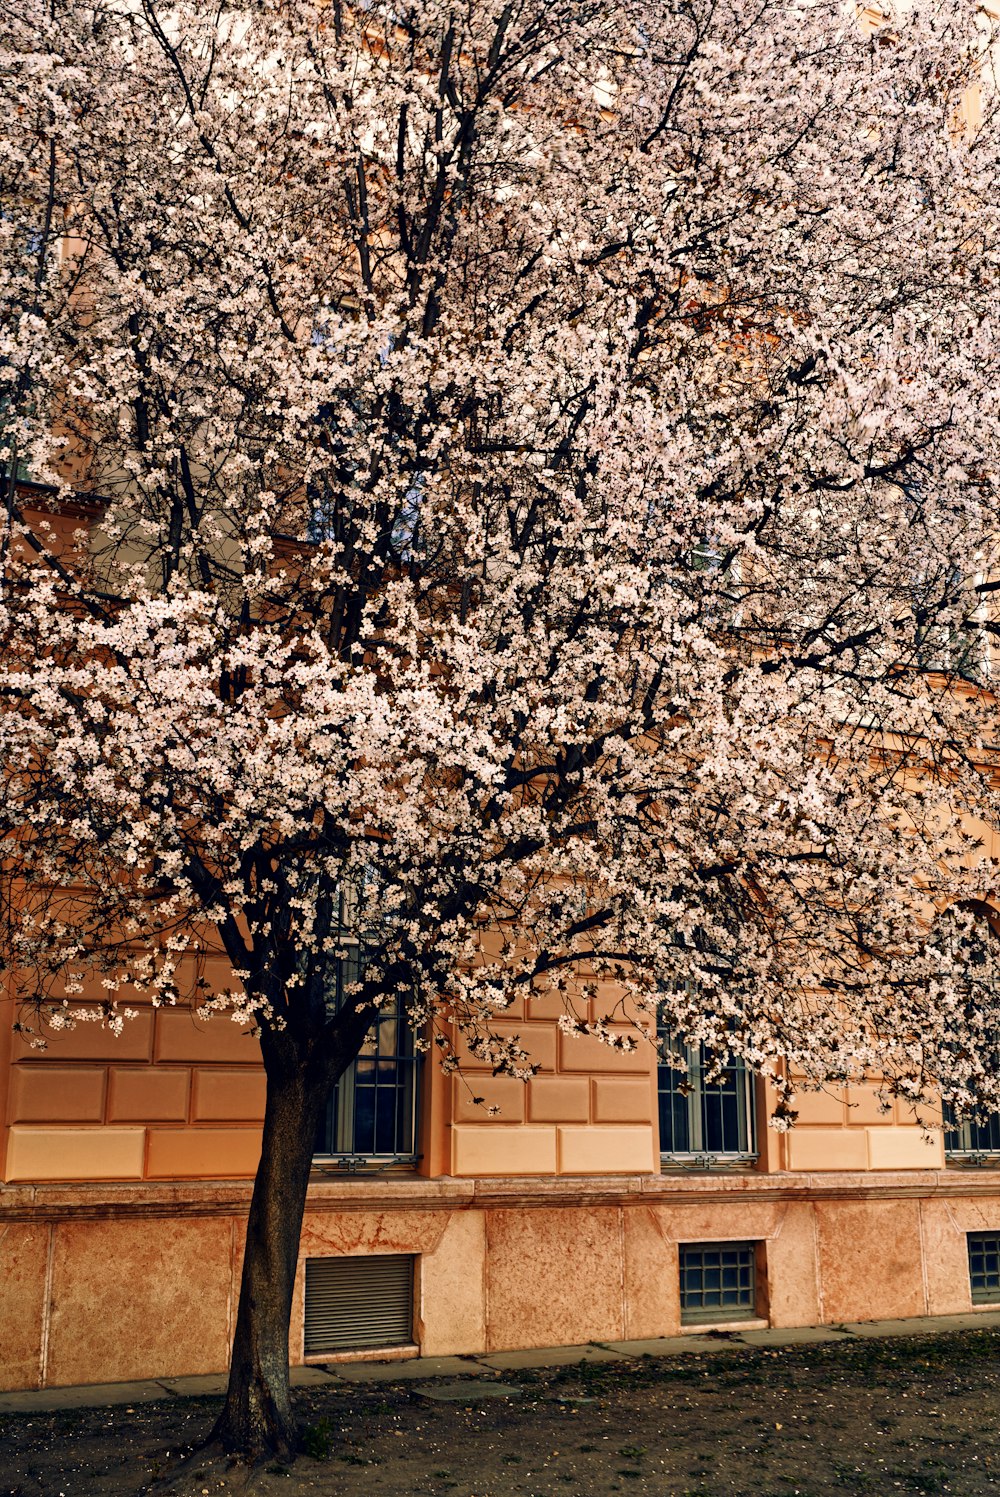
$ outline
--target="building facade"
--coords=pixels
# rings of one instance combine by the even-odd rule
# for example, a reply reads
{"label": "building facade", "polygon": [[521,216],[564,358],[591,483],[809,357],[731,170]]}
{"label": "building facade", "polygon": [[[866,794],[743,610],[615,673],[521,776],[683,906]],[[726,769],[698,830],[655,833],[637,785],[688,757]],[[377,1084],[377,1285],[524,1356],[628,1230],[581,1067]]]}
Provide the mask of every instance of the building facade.
{"label": "building facade", "polygon": [[[335,1094],[320,1132],[304,1227],[291,1337],[292,1362],[455,1353],[655,1337],[730,1324],[792,1326],[962,1312],[1000,1302],[1000,1131],[969,1126],[929,1135],[896,1104],[885,1112],[873,1087],[805,1095],[796,1127],[785,1135],[768,1128],[764,1089],[734,1067],[712,1083],[703,1054],[687,1053],[687,1074],[660,1063],[651,1044],[626,1053],[560,1032],[552,1001],[526,999],[501,1025],[519,1033],[540,1069],[529,1084],[497,1077],[466,1054],[463,1076],[444,1077],[433,1060],[415,1057],[403,1026],[389,1014]],[[27,1388],[221,1371],[226,1365],[239,1288],[243,1232],[260,1141],[265,1083],[256,1040],[223,1017],[204,1022],[186,1008],[143,1009],[118,1038],[94,1024],[81,1024],[39,1052],[12,1029],[16,1016],[8,999],[0,1013],[0,1387]]]}

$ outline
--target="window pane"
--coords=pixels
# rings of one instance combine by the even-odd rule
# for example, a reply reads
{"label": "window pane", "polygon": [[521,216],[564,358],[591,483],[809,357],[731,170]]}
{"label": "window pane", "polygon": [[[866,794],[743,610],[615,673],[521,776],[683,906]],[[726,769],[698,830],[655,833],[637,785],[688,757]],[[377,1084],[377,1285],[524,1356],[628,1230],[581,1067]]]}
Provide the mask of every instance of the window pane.
{"label": "window pane", "polygon": [[994,1114],[984,1122],[968,1124],[971,1148],[976,1151],[987,1152],[1000,1152],[1000,1116]]}
{"label": "window pane", "polygon": [[[707,1151],[719,1153],[745,1151],[748,1146],[742,1126],[740,1089],[745,1087],[745,1069],[741,1062],[726,1068],[721,1077],[714,1083],[703,1084],[701,1101],[702,1109],[704,1146]],[[703,1067],[710,1058],[703,1053],[702,1061]]]}
{"label": "window pane", "polygon": [[380,1056],[394,1056],[397,1052],[397,1034],[398,1022],[395,1014],[381,1019],[377,1028],[377,1038],[378,1052]]}
{"label": "window pane", "polygon": [[983,1122],[966,1121],[960,1122],[956,1119],[953,1109],[947,1106],[944,1110],[945,1132],[945,1153],[976,1153],[995,1154],[1000,1153],[1000,1114],[993,1114]]}
{"label": "window pane", "polygon": [[361,1061],[355,1063],[359,1070],[354,1092],[353,1127],[353,1138],[341,1145],[348,1152],[360,1154],[370,1154],[376,1152],[375,1139],[375,1112],[376,1094],[373,1085],[361,1081]]}
{"label": "window pane", "polygon": [[[412,1032],[399,1008],[383,1013],[367,1037],[359,1054],[335,1088],[318,1138],[317,1152],[358,1160],[410,1158],[414,1151],[415,1078],[417,1059],[414,1052]],[[353,971],[338,976],[338,991],[342,991],[343,982],[357,980],[358,967],[355,961]]]}
{"label": "window pane", "polygon": [[967,1233],[971,1296],[973,1303],[1000,1303],[1000,1234],[994,1233]]}
{"label": "window pane", "polygon": [[702,1244],[682,1244],[679,1249],[680,1268],[681,1318],[684,1323],[716,1319],[752,1318],[755,1313],[754,1244],[748,1243]]}
{"label": "window pane", "polygon": [[[703,1078],[711,1063],[712,1055],[702,1046],[697,1050],[687,1049],[689,1066],[687,1075],[662,1062],[658,1068],[660,1146],[662,1155],[702,1154],[717,1157],[748,1155],[754,1151],[752,1112],[752,1079],[741,1060],[729,1064],[717,1080],[706,1084]],[[665,1046],[678,1053],[679,1049],[675,1036],[661,1029]]]}
{"label": "window pane", "polygon": [[687,1084],[686,1074],[662,1063],[658,1068],[659,1094],[659,1121],[662,1152],[686,1152],[691,1150],[692,1144],[689,1120],[689,1098],[681,1094],[680,1087]]}

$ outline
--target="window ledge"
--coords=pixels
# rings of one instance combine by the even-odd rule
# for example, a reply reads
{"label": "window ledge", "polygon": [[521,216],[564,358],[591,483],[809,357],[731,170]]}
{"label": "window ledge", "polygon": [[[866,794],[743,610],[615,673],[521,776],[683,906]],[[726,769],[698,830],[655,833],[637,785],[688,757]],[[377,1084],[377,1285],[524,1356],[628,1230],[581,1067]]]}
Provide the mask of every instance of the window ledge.
{"label": "window ledge", "polygon": [[738,1333],[742,1331],[768,1329],[771,1323],[765,1318],[750,1316],[731,1320],[726,1320],[683,1323],[680,1328],[681,1335],[697,1335],[709,1332],[727,1332]]}
{"label": "window ledge", "polygon": [[304,1356],[301,1365],[316,1366],[367,1363],[383,1363],[420,1358],[420,1347],[412,1342],[408,1344],[377,1348],[361,1348],[345,1350],[337,1352],[311,1353]]}
{"label": "window ledge", "polygon": [[403,1157],[389,1156],[381,1159],[377,1156],[365,1157],[327,1155],[314,1157],[312,1168],[312,1177],[326,1180],[333,1179],[341,1180],[359,1176],[369,1177],[378,1176],[414,1175],[417,1171],[421,1156]]}
{"label": "window ledge", "polygon": [[755,1170],[759,1162],[759,1155],[754,1154],[724,1155],[688,1155],[666,1154],[660,1156],[660,1173],[681,1174],[729,1173],[747,1173]]}

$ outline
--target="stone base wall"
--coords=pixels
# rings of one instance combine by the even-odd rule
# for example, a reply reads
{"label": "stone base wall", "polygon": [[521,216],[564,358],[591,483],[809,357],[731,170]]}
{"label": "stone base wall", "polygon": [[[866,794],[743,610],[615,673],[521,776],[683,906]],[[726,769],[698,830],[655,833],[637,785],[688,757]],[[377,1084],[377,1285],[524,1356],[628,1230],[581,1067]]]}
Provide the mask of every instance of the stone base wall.
{"label": "stone base wall", "polygon": [[[678,1243],[750,1239],[761,1244],[762,1310],[775,1327],[955,1313],[971,1310],[965,1233],[1000,1229],[1000,1170],[903,1172],[530,1179],[355,1178],[316,1182],[310,1192],[300,1257],[406,1252],[418,1255],[414,1341],[424,1356],[674,1335],[680,1330]],[[0,1388],[14,1389],[213,1372],[225,1368],[235,1316],[249,1184],[242,1181],[0,1187]],[[302,1272],[292,1315],[291,1361],[303,1360]]]}

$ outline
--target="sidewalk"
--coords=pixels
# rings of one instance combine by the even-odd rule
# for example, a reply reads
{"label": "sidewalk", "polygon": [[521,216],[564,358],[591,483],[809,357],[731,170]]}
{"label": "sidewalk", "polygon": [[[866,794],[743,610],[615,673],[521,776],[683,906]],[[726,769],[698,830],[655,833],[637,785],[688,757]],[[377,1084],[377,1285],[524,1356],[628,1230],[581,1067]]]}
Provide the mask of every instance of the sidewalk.
{"label": "sidewalk", "polygon": [[[434,1357],[293,1367],[290,1372],[292,1387],[341,1386],[357,1383],[394,1383],[460,1376],[473,1377],[529,1369],[597,1362],[710,1353],[714,1355],[747,1348],[779,1348],[825,1342],[917,1336],[968,1330],[1000,1329],[999,1309],[949,1316],[861,1322],[840,1325],[696,1332],[665,1338],[529,1349],[488,1354]],[[203,1396],[222,1396],[226,1387],[226,1375],[222,1373],[137,1381],[0,1393],[0,1413],[38,1413],[64,1409],[124,1405]]]}

